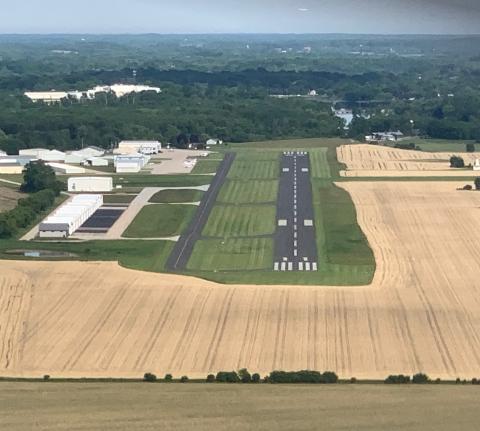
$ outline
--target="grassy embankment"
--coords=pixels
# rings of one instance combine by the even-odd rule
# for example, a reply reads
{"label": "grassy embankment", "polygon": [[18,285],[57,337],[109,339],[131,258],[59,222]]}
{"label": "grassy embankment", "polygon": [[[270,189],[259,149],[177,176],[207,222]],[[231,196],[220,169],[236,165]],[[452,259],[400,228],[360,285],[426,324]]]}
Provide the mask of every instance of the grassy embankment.
{"label": "grassy embankment", "polygon": [[2,408],[0,428],[11,431],[22,431],[27,429],[84,430],[92,431],[161,429],[166,430],[260,430],[366,430],[370,431],[403,430],[441,431],[478,429],[477,388],[471,386],[441,385],[334,385],[330,386],[302,385],[157,384],[141,383],[45,383],[1,382],[0,387],[0,404]]}

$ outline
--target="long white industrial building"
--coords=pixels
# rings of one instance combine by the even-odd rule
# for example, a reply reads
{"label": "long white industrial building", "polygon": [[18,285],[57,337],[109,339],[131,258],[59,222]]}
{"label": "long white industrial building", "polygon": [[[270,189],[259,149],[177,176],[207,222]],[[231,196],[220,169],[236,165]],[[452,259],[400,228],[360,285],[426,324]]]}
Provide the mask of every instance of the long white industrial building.
{"label": "long white industrial building", "polygon": [[111,192],[113,188],[113,177],[96,176],[98,177],[84,177],[70,177],[68,180],[68,191],[71,192]]}
{"label": "long white industrial building", "polygon": [[98,194],[93,195],[79,195],[75,196],[69,201],[60,207],[40,224],[39,229],[39,236],[42,238],[65,238],[71,235],[87,221],[103,204],[103,196]]}

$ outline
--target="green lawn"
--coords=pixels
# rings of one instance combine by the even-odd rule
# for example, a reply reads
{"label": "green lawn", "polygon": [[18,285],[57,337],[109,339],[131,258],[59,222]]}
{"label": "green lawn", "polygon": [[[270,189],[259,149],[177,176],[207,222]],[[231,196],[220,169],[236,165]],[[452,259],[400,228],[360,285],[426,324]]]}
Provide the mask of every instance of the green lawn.
{"label": "green lawn", "polygon": [[277,199],[278,189],[278,180],[264,180],[248,181],[227,180],[222,187],[217,200],[219,203],[238,204],[251,204],[272,202],[275,203]]}
{"label": "green lawn", "polygon": [[[407,143],[407,144],[412,142],[419,146],[422,151],[433,152],[466,152],[466,144],[471,143],[475,144],[476,151],[480,151],[480,143],[476,143],[472,140],[453,140],[431,139],[411,138],[400,142],[403,143]],[[395,144],[393,142],[392,146]]]}
{"label": "green lawn", "polygon": [[194,202],[198,202],[202,199],[204,192],[199,190],[185,189],[166,189],[168,190],[163,190],[153,195],[149,202],[154,203],[177,203]]}
{"label": "green lawn", "polygon": [[104,203],[108,204],[123,203],[130,203],[134,200],[137,195],[133,194],[109,194],[111,195],[106,194],[108,195],[103,195],[103,199]]}
{"label": "green lawn", "polygon": [[212,211],[202,234],[209,237],[218,237],[222,238],[267,235],[273,234],[275,229],[275,222],[276,208],[272,205],[248,205],[243,206],[227,205],[215,205]]}
{"label": "green lawn", "polygon": [[156,238],[180,235],[188,225],[197,207],[193,205],[179,205],[157,204],[144,206],[142,209],[124,233],[123,236],[129,238]]}
{"label": "green lawn", "polygon": [[261,269],[268,270],[271,268],[271,264],[273,257],[273,238],[230,238],[225,240],[215,239],[205,239],[197,241],[192,255],[188,263],[188,270],[211,271],[236,271],[257,270]]}
{"label": "green lawn", "polygon": [[181,174],[175,175],[162,175],[140,174],[118,174],[113,176],[115,185],[121,185],[124,187],[188,187],[210,184],[212,177],[204,175]]}
{"label": "green lawn", "polygon": [[[230,149],[238,152],[230,173],[229,178],[240,176],[242,180],[227,180],[223,186],[203,234],[205,236],[216,236],[229,239],[222,244],[215,240],[202,240],[197,242],[186,272],[223,283],[284,284],[364,285],[370,283],[375,271],[375,260],[367,241],[356,220],[356,210],[348,193],[335,186],[333,182],[339,179],[339,170],[344,167],[336,160],[336,147],[350,141],[335,139],[310,139],[233,145]],[[273,237],[264,237],[265,243],[253,242],[253,236],[275,232],[276,207],[262,204],[276,198],[278,181],[259,179],[264,175],[268,176],[279,171],[279,158],[284,150],[308,151],[311,159],[311,174],[319,270],[315,272],[273,272]],[[235,243],[229,240],[236,235],[242,236],[243,242]],[[241,271],[241,265],[250,270]],[[221,203],[238,204],[228,206]]]}
{"label": "green lawn", "polygon": [[110,261],[115,260],[120,262],[124,266],[134,269],[159,272],[164,270],[165,262],[173,247],[174,243],[167,241],[116,240],[79,242],[75,241],[60,242],[32,241],[0,240],[0,259],[11,259],[46,260],[41,258],[25,258],[19,255],[6,254],[6,250],[42,250],[66,252],[75,254],[77,256],[70,258],[59,258],[53,260],[75,260],[98,261]]}
{"label": "green lawn", "polygon": [[327,148],[321,148],[319,149],[314,149],[309,152],[310,157],[311,171],[311,178],[330,178],[331,176],[330,167],[328,163],[327,156]]}
{"label": "green lawn", "polygon": [[222,160],[220,159],[210,159],[212,160],[204,159],[197,159],[197,163],[192,171],[192,174],[208,174],[215,173],[217,170]]}
{"label": "green lawn", "polygon": [[230,179],[248,180],[269,179],[277,179],[279,175],[279,165],[278,160],[256,160],[253,153],[251,157],[247,159],[241,159],[235,160],[229,172],[228,177]]}

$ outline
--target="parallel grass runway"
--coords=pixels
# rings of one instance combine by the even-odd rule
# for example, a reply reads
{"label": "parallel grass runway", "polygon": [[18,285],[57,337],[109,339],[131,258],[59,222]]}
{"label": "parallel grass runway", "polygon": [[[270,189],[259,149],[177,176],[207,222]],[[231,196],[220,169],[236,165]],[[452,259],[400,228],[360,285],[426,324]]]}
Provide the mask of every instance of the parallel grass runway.
{"label": "parallel grass runway", "polygon": [[1,261],[0,266],[0,375],[24,375],[140,377],[145,372],[203,377],[208,373],[245,367],[262,374],[274,369],[302,369],[333,370],[343,377],[382,378],[392,373],[427,372],[431,377],[452,378],[480,378],[480,193],[457,191],[458,183],[432,182],[357,182],[339,184],[351,194],[357,208],[359,221],[375,253],[377,269],[372,285],[361,287],[239,286],[226,286],[183,276],[147,273],[124,269],[113,263]]}

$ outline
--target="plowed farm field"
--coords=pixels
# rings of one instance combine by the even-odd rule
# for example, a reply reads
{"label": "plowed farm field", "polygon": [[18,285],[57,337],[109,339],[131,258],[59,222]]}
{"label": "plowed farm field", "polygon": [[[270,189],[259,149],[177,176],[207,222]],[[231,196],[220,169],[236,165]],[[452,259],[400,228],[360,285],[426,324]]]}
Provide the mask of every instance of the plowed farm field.
{"label": "plowed farm field", "polygon": [[337,157],[340,162],[346,164],[347,169],[341,172],[341,176],[352,177],[413,177],[458,176],[465,177],[479,175],[475,172],[470,168],[460,169],[450,168],[449,158],[454,155],[462,157],[467,165],[472,164],[480,157],[480,153],[453,153],[439,152],[435,153],[409,150],[394,149],[394,148],[376,145],[359,144],[357,145],[342,145],[337,148]]}
{"label": "plowed farm field", "polygon": [[275,369],[310,369],[335,371],[342,377],[383,378],[392,373],[426,372],[433,378],[479,377],[480,371],[480,193],[457,191],[458,183],[430,182],[375,182],[340,183],[351,194],[358,212],[358,219],[375,253],[377,268],[372,285],[359,287],[335,287],[224,285],[182,276],[139,272],[122,268],[115,263],[1,261],[0,278],[0,375],[138,377],[149,371],[161,376],[168,372],[176,376],[205,377],[207,373],[244,367],[263,374]]}

